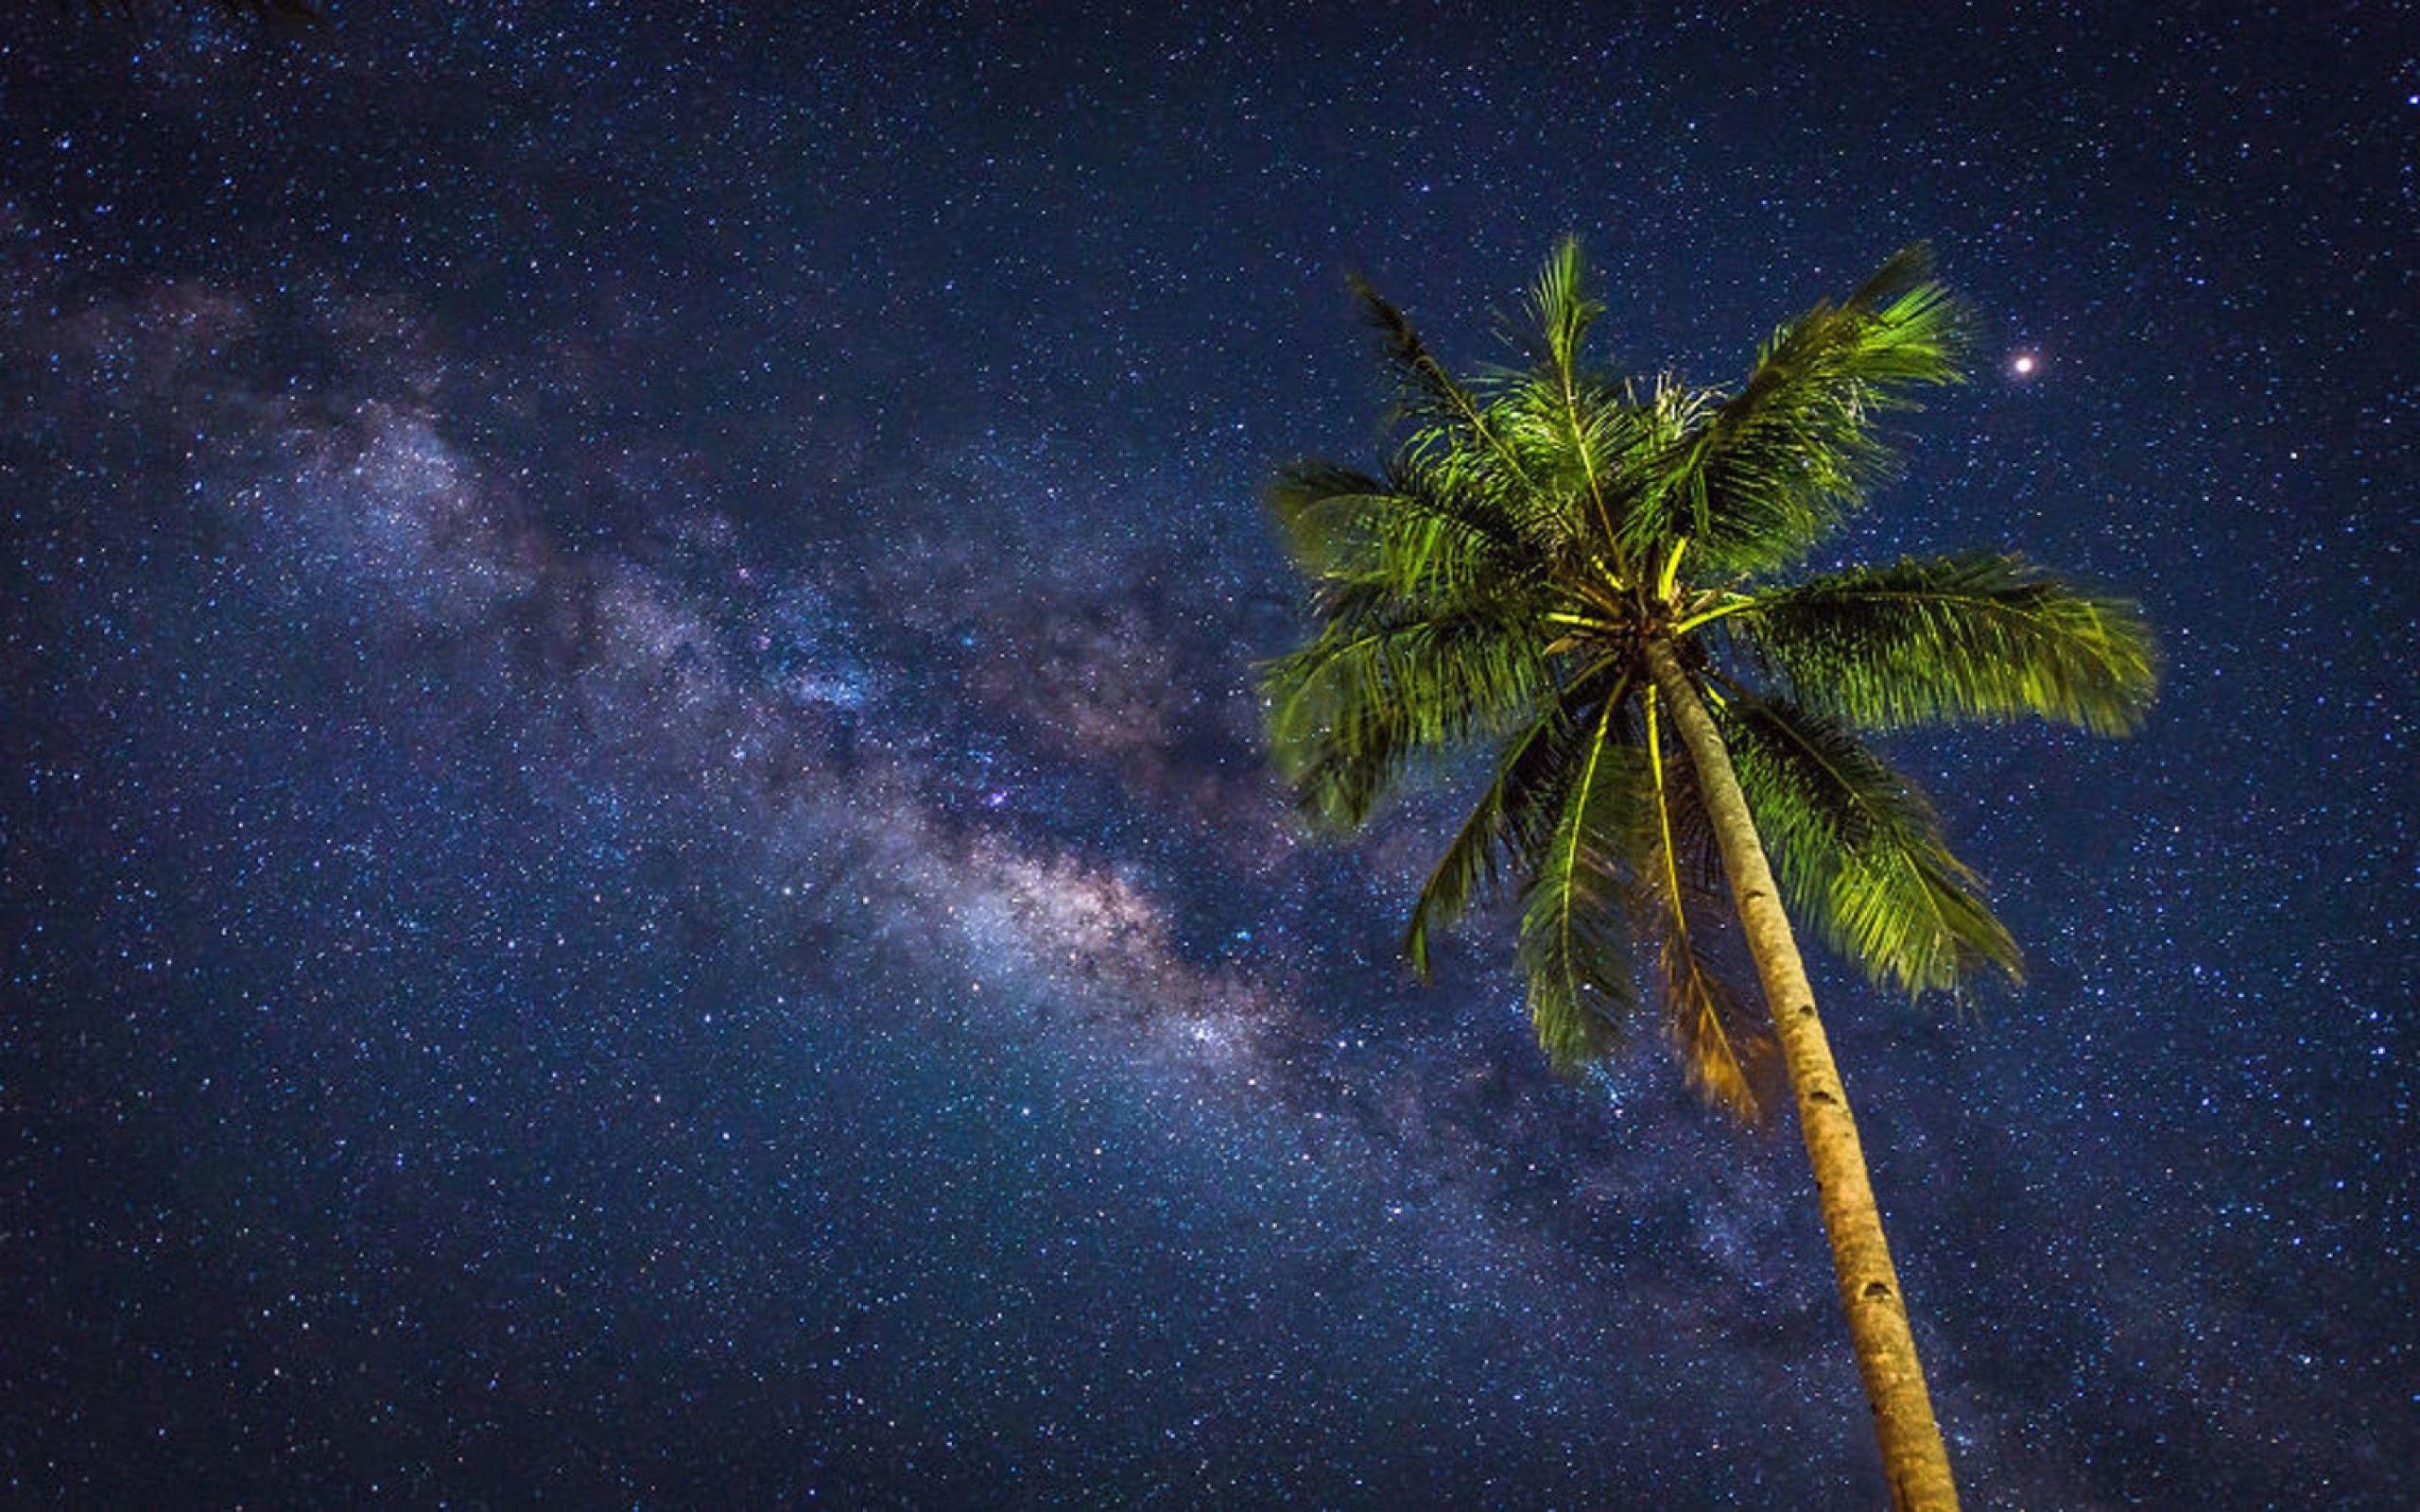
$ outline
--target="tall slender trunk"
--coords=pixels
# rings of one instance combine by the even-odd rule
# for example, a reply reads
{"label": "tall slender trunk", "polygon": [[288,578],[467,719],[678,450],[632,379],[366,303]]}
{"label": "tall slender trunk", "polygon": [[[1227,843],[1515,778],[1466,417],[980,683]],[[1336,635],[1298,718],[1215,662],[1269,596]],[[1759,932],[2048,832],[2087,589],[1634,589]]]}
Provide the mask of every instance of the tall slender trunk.
{"label": "tall slender trunk", "polygon": [[1935,1512],[1957,1507],[1956,1486],[1934,1416],[1854,1122],[1793,936],[1726,747],[1668,642],[1651,641],[1645,649],[1650,667],[1696,770],[1746,937],[1757,969],[1792,1087],[1853,1346],[1869,1400],[1893,1505],[1905,1512]]}

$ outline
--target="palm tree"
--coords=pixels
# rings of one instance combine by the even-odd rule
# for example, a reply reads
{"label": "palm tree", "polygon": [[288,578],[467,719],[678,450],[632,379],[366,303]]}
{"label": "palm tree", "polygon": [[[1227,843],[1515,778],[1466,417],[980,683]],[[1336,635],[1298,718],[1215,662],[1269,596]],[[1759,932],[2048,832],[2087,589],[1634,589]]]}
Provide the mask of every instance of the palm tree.
{"label": "palm tree", "polygon": [[[1263,670],[1274,759],[1309,815],[1332,828],[1357,829],[1424,756],[1490,747],[1493,776],[1414,901],[1403,948],[1426,980],[1433,933],[1495,891],[1518,897],[1517,964],[1537,1039],[1558,1069],[1576,1069],[1616,1049],[1638,1016],[1634,946],[1653,961],[1663,1030],[1704,1097],[1749,1121],[1765,1116],[1775,1048],[1795,1105],[1894,1505],[1952,1508],[1957,1497],[1852,1117],[1783,902],[1875,980],[1918,993],[2019,970],[2019,954],[1922,793],[1859,739],[1862,731],[2035,715],[2109,734],[2134,728],[2155,687],[2150,635],[2131,605],[2074,589],[2009,555],[1978,553],[1785,577],[1860,504],[1895,460],[1879,421],[1921,388],[1959,378],[1962,320],[1921,247],[1898,253],[1841,303],[1823,302],[1774,333],[1736,389],[1619,380],[1582,367],[1582,340],[1598,315],[1576,243],[1564,242],[1530,290],[1521,364],[1463,381],[1449,375],[1397,308],[1355,281],[1401,381],[1398,443],[1380,472],[1313,461],[1283,470],[1270,498],[1293,557],[1315,583],[1316,632]],[[1725,968],[1744,948],[1763,989],[1771,1033],[1751,1022]]]}

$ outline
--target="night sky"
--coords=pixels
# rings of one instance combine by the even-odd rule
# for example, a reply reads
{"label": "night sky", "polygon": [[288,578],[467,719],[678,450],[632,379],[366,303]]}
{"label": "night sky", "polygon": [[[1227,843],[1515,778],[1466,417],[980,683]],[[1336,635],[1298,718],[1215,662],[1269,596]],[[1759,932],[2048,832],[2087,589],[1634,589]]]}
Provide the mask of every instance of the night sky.
{"label": "night sky", "polygon": [[122,17],[30,6],[0,40],[0,1500],[11,1505],[1878,1506],[1876,1463],[1795,1131],[1740,1132],[1696,1105],[1652,1040],[1588,1080],[1557,1081],[1529,1039],[1501,917],[1460,936],[1426,990],[1393,958],[1399,920],[1471,775],[1448,773],[1355,843],[1311,839],[1263,765],[1252,670],[1305,625],[1257,493],[1281,460],[1375,455],[1386,387],[1343,286],[1360,267],[1469,366],[1556,235],[1578,232],[1600,269],[1605,362],[1729,381],[1772,324],[1923,237],[1978,314],[1977,380],[1909,421],[1909,471],[1820,561],[2006,545],[2144,600],[2169,665],[2149,728],[2122,743],[2027,727],[1897,740],[2031,956],[2023,989],[1912,1007],[1816,962],[1952,1452],[1976,1507],[2407,1506],[2420,1449],[2412,951],[2420,25],[2396,6],[1653,9],[1045,9],[492,6],[331,6],[335,26],[299,43],[199,5]]}

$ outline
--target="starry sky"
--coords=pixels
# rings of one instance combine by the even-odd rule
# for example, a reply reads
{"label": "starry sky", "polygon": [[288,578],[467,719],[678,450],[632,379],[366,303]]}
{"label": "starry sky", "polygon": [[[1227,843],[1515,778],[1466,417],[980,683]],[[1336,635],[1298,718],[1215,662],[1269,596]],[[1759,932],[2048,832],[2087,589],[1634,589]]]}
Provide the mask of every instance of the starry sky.
{"label": "starry sky", "polygon": [[1923,237],[1978,316],[1977,380],[1909,422],[1910,468],[1824,560],[2005,545],[2142,598],[2169,664],[2159,710],[2130,742],[2022,728],[1897,740],[2031,955],[2021,991],[1912,1008],[1816,962],[1956,1464],[1978,1507],[2396,1506],[2420,1451],[2411,953],[2420,28],[2395,6],[1273,8],[331,6],[334,26],[300,41],[193,6],[126,18],[38,7],[0,38],[0,1501],[29,1505],[1879,1505],[1874,1452],[1795,1135],[1737,1131],[1694,1105],[1652,1042],[1582,1082],[1553,1079],[1528,1039],[1501,919],[1463,936],[1424,990],[1393,960],[1397,923],[1467,778],[1446,772],[1353,844],[1307,837],[1262,765],[1251,671],[1304,624],[1256,495],[1283,459],[1374,455],[1386,389],[1342,283],[1363,268],[1463,365],[1495,359],[1494,321],[1559,233],[1579,233],[1601,272],[1604,362],[1727,381],[1773,323]]}

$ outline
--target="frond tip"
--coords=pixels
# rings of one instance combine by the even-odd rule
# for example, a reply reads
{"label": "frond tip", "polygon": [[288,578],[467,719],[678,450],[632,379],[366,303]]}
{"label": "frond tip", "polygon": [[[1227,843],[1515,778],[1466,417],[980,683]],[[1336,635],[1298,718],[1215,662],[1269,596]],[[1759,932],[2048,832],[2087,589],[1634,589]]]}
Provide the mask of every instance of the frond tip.
{"label": "frond tip", "polygon": [[1757,1088],[1773,1050],[1770,1038],[1742,1028],[1744,1012],[1728,984],[1699,955],[1688,940],[1675,931],[1667,935],[1658,954],[1658,968],[1665,987],[1668,1034],[1689,1085],[1709,1104],[1745,1124],[1763,1124],[1770,1111]]}
{"label": "frond tip", "polygon": [[1577,237],[1566,236],[1559,243],[1543,266],[1530,294],[1530,316],[1537,329],[1546,362],[1560,380],[1568,382],[1578,377],[1581,350],[1587,332],[1605,307],[1588,293],[1585,264]]}

